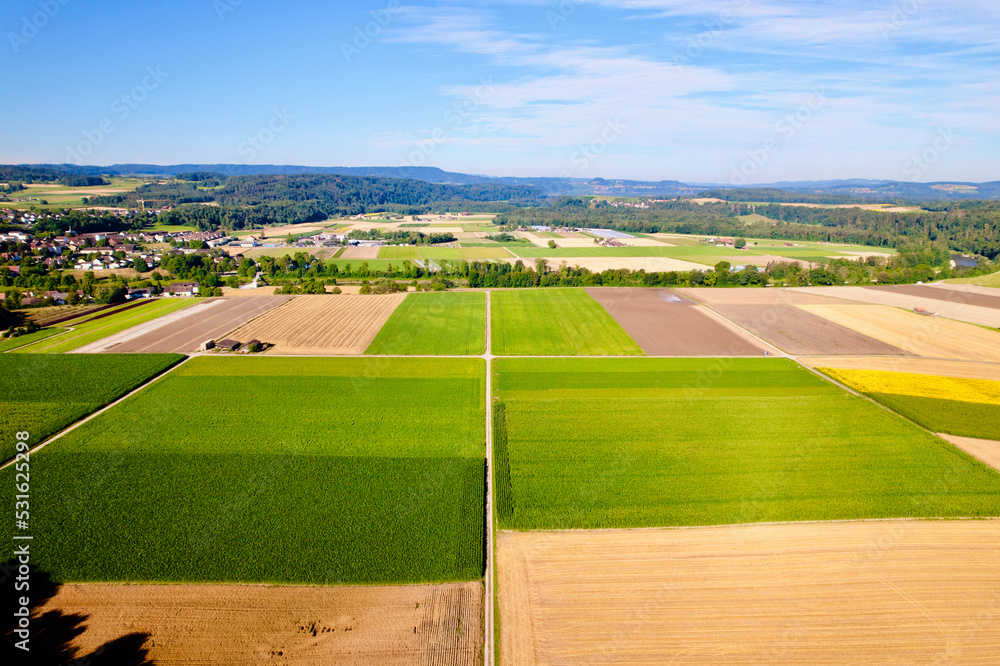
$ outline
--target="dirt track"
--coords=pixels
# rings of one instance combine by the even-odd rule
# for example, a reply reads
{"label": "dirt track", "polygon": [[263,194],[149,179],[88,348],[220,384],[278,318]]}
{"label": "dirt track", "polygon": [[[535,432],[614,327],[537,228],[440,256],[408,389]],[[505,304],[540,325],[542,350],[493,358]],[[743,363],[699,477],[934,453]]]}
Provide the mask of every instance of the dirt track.
{"label": "dirt track", "polygon": [[760,356],[765,352],[752,338],[734,332],[702,311],[699,306],[686,299],[679,299],[670,289],[588,288],[584,290],[603,306],[649,356]]}
{"label": "dirt track", "polygon": [[124,585],[112,584],[64,585],[41,610],[86,615],[85,631],[72,641],[82,657],[107,642],[137,632],[149,635],[144,644],[150,660],[158,664],[355,664],[360,663],[473,665],[481,662],[483,634],[481,582],[439,585],[355,587],[280,587],[237,585]]}
{"label": "dirt track", "polygon": [[502,533],[498,535],[501,653],[504,664],[643,663],[915,663],[996,663],[1000,656],[1000,558],[1000,520],[986,521],[894,521],[769,525],[663,530]]}
{"label": "dirt track", "polygon": [[791,305],[752,305],[713,305],[713,310],[780,349],[793,355],[848,354],[911,355],[907,351],[850,329]]}
{"label": "dirt track", "polygon": [[290,296],[261,296],[253,298],[229,299],[201,313],[184,318],[128,341],[111,347],[105,351],[113,353],[161,353],[168,352],[181,353],[197,351],[201,343],[210,339],[218,339],[250,320],[286,302]]}
{"label": "dirt track", "polygon": [[233,332],[231,337],[243,341],[255,338],[275,346],[266,353],[281,354],[362,354],[402,300],[406,297],[405,293],[385,295],[350,296],[345,294],[335,295],[297,296],[294,301],[278,310],[269,313]]}
{"label": "dirt track", "polygon": [[973,325],[942,318],[923,316],[888,306],[857,304],[835,305],[804,305],[799,307],[849,328],[920,356],[1000,362],[1000,333]]}

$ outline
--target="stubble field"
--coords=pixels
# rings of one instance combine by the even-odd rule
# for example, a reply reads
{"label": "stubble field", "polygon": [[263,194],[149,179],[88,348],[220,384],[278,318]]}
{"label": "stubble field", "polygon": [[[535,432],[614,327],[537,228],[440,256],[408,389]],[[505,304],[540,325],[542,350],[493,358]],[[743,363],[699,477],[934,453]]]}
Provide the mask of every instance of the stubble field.
{"label": "stubble field", "polygon": [[892,521],[742,526],[692,529],[546,533],[501,533],[498,537],[501,662],[520,664],[650,663],[991,663],[1000,651],[996,620],[1000,598],[1000,567],[995,548],[1000,535],[1000,520],[982,521]]}
{"label": "stubble field", "polygon": [[404,300],[407,294],[356,296],[342,295],[297,296],[289,303],[232,332],[229,336],[241,341],[257,339],[274,345],[269,354],[363,354],[395,310]]}

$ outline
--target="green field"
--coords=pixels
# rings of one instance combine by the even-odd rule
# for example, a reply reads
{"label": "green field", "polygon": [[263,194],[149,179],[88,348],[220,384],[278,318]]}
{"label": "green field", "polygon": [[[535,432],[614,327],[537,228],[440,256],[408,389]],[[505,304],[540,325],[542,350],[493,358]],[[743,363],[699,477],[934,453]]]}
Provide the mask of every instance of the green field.
{"label": "green field", "polygon": [[[32,514],[38,565],[57,580],[282,582],[289,583],[391,583],[475,580],[483,574],[484,402],[485,363],[480,359],[429,359],[200,357],[32,457]],[[3,486],[14,487],[8,475]]]}
{"label": "green field", "polygon": [[485,294],[477,292],[409,293],[379,332],[366,351],[367,354],[412,355],[479,355],[485,352]]}
{"label": "green field", "polygon": [[383,246],[379,253],[379,260],[392,259],[437,259],[454,260],[501,259],[512,258],[512,255],[501,246],[485,247],[464,247],[456,248],[425,246]]}
{"label": "green field", "polygon": [[1000,440],[1000,405],[883,393],[867,393],[870,397],[933,432],[945,433],[953,435],[991,440]]}
{"label": "green field", "polygon": [[29,445],[35,445],[86,415],[111,402],[184,358],[176,354],[88,355],[38,355],[0,354],[0,460],[6,460],[14,455],[14,434],[22,430],[30,433]]}
{"label": "green field", "polygon": [[605,528],[728,524],[757,522],[912,517],[1000,516],[1000,475],[954,447],[861,398],[850,395],[785,359],[498,359],[494,440],[499,525],[515,529]]}
{"label": "green field", "polygon": [[603,307],[581,289],[553,289],[540,290],[496,291],[491,294],[491,353],[498,355],[572,355],[584,356],[605,355],[643,355],[642,350]]}
{"label": "green field", "polygon": [[18,349],[13,353],[46,353],[51,354],[68,352],[140,324],[193,305],[203,301],[195,299],[156,299],[142,305],[110,315],[106,317],[77,325],[72,322],[66,322],[63,326],[72,326],[73,330],[50,340],[46,340]]}
{"label": "green field", "polygon": [[951,284],[968,284],[989,287],[1000,287],[1000,272],[992,274],[969,278],[955,278],[944,281]]}
{"label": "green field", "polygon": [[0,353],[6,352],[13,349],[35,343],[66,331],[65,328],[44,328],[32,333],[0,341]]}

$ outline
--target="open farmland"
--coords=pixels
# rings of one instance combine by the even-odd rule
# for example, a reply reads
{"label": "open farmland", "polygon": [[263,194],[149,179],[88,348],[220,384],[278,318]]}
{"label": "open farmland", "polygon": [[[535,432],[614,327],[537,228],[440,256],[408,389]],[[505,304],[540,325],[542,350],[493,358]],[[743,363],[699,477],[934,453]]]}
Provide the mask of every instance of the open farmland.
{"label": "open farmland", "polygon": [[996,630],[1000,566],[996,553],[1000,521],[883,521],[859,523],[748,525],[721,528],[549,533],[501,533],[498,537],[500,655],[504,664],[677,663],[992,663],[1000,651],[1000,634]]}
{"label": "open farmland", "polygon": [[995,288],[1000,287],[1000,272],[988,275],[970,278],[955,278],[948,280],[948,284],[963,285],[972,285],[991,288]]}
{"label": "open farmland", "polygon": [[366,350],[367,354],[412,355],[479,355],[485,352],[485,295],[480,292],[409,293],[392,314]]}
{"label": "open farmland", "polygon": [[727,327],[689,300],[679,298],[669,289],[605,288],[586,288],[586,292],[605,308],[608,312],[641,347],[647,355],[658,356],[757,356],[763,354],[763,349],[752,338]]}
{"label": "open farmland", "polygon": [[817,368],[848,386],[873,398],[931,431],[966,437],[994,440],[1000,440],[1000,381],[915,374],[911,373],[870,370],[824,368]]}
{"label": "open farmland", "polygon": [[1000,471],[1000,439],[994,439],[990,440],[957,436],[944,433],[939,433],[941,437],[965,452],[997,470]]}
{"label": "open farmland", "polygon": [[157,329],[111,347],[110,352],[125,353],[174,352],[180,353],[197,351],[201,343],[207,340],[219,338],[250,320],[279,306],[288,300],[290,296],[260,296],[253,298],[225,299],[219,304],[191,316],[180,319]]}
{"label": "open farmland", "polygon": [[33,333],[28,334],[8,339],[0,340],[0,353],[5,353],[12,350],[29,345],[65,332],[68,329],[52,327],[54,328],[44,328]]}
{"label": "open farmland", "polygon": [[[43,353],[52,354],[72,351],[135,326],[178,311],[193,305],[196,301],[188,299],[157,299],[133,307],[123,308],[109,315],[104,311],[79,323],[75,320],[62,325],[74,329],[61,335],[43,340],[27,347],[18,348],[15,353]],[[176,351],[174,350],[141,350],[145,351]]]}
{"label": "open farmland", "polygon": [[93,653],[105,643],[136,632],[149,635],[144,644],[150,663],[237,664],[277,661],[318,666],[376,661],[380,664],[442,664],[470,666],[481,663],[483,634],[483,596],[480,582],[433,585],[384,586],[288,587],[233,585],[149,585],[89,584],[61,586],[55,597],[40,608],[40,612],[54,611],[86,617],[86,630],[72,639],[71,646],[83,654]]}
{"label": "open farmland", "polygon": [[944,317],[973,324],[995,328],[1000,327],[1000,298],[990,298],[977,294],[968,294],[922,285],[902,285],[898,287],[863,287],[853,286],[796,288],[811,292],[830,295],[846,300],[912,310],[916,308],[922,308],[926,311]]}
{"label": "open farmland", "polygon": [[[743,523],[752,522],[938,516],[1000,516],[1000,475],[943,441],[785,359],[730,359],[499,359],[496,363],[494,438],[499,526],[514,529],[604,528]],[[947,487],[929,496],[927,490],[946,477]]]}
{"label": "open farmland", "polygon": [[498,355],[640,355],[644,352],[607,311],[582,289],[546,289],[542,290],[496,291],[491,293],[492,353]]}
{"label": "open farmland", "polygon": [[110,356],[104,355],[32,355],[0,354],[0,460],[6,461],[15,455],[15,432],[30,432],[29,444],[33,446],[88,414],[113,401],[147,380],[182,360],[182,355],[159,355]]}
{"label": "open farmland", "polygon": [[825,357],[821,356],[799,359],[804,363],[814,368],[824,367],[841,369],[878,370],[893,372],[901,372],[948,377],[994,380],[1000,377],[1000,364],[974,361],[950,360],[914,357],[895,357],[847,356]]}
{"label": "open farmland", "polygon": [[854,355],[871,354],[908,356],[913,354],[902,349],[868,336],[792,305],[733,304],[711,306],[714,311],[785,352],[795,355],[836,354],[850,354]]}
{"label": "open farmland", "polygon": [[[192,361],[32,456],[32,517],[36,524],[61,526],[35,534],[39,555],[31,560],[59,581],[169,581],[329,583],[402,583],[476,580],[483,575],[484,403],[485,363],[480,359],[302,359],[255,357],[201,357]],[[13,488],[13,468],[2,472],[6,487]]]}
{"label": "open farmland", "polygon": [[267,314],[233,332],[230,337],[243,341],[255,338],[276,345],[268,353],[285,354],[362,354],[395,310],[406,299],[406,294],[360,296],[342,295],[321,295],[299,296],[286,305]]}
{"label": "open farmland", "polygon": [[849,305],[803,305],[799,307],[838,324],[920,356],[1000,362],[1000,333],[973,325],[941,318],[925,316],[882,305],[853,304]]}

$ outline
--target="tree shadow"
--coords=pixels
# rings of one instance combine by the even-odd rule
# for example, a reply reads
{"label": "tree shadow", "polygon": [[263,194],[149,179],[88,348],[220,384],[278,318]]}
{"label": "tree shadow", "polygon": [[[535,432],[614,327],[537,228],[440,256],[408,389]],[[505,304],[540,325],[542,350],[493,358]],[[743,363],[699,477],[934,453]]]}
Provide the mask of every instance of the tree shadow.
{"label": "tree shadow", "polygon": [[[155,663],[148,658],[148,650],[144,646],[150,637],[147,633],[135,632],[107,642],[88,654],[84,654],[71,643],[85,631],[88,616],[80,614],[68,614],[58,610],[39,611],[58,591],[60,584],[52,580],[48,573],[28,564],[28,575],[21,574],[20,564],[15,557],[0,564],[0,584],[2,603],[0,610],[0,631],[4,635],[0,662],[7,665],[34,664],[44,665],[69,664],[76,666],[149,666]],[[25,598],[29,600],[28,632],[22,629],[24,611],[20,602]],[[29,650],[20,649],[25,636]],[[28,590],[22,589],[26,581]]]}

